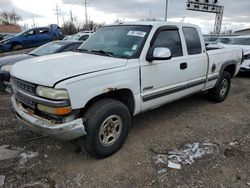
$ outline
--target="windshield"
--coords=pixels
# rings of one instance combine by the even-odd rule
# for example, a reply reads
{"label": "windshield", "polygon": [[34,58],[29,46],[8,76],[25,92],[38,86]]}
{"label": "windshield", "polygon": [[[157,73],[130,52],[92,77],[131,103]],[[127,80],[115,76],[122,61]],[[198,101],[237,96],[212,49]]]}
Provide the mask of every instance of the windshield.
{"label": "windshield", "polygon": [[233,45],[250,45],[250,38],[235,38],[231,40],[228,44]]}
{"label": "windshield", "polygon": [[94,53],[102,55],[106,55],[108,54],[113,57],[126,58],[126,59],[139,58],[141,52],[144,44],[150,31],[152,27],[143,25],[120,25],[118,26],[106,26],[101,28],[86,41],[79,49],[87,53]]}
{"label": "windshield", "polygon": [[48,43],[37,48],[29,53],[31,55],[40,56],[52,54],[54,53],[59,49],[65,45],[66,44],[55,42],[50,42],[52,43]]}
{"label": "windshield", "polygon": [[70,36],[66,39],[69,40],[76,40],[82,35],[73,35],[71,36]]}

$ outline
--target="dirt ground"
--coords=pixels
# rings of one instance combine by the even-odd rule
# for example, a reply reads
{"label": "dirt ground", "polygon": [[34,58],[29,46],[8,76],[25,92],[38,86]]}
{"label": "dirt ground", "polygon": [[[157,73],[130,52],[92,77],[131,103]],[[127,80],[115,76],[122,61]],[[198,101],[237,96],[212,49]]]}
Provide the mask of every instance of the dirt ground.
{"label": "dirt ground", "polygon": [[[42,138],[41,136],[20,128],[13,113],[10,109],[10,96],[2,93],[0,97],[0,149],[2,145],[9,150],[18,151],[20,154],[13,158],[0,161],[0,176],[5,177],[3,187],[37,187],[41,188],[86,187],[122,187],[126,188],[137,187],[170,187],[187,188],[191,187],[218,188],[250,188],[250,76],[244,75],[234,79],[229,97],[225,102],[218,104],[207,101],[205,94],[200,94],[175,102],[138,116],[134,118],[132,129],[126,142],[119,152],[108,158],[101,160],[97,160],[87,155],[85,151],[80,149],[75,142],[64,142],[49,138]],[[218,151],[203,156],[190,165],[182,165],[182,169],[178,170],[166,167],[166,172],[160,174],[153,158],[158,154],[182,148],[186,143],[201,143],[208,142],[218,146]]]}

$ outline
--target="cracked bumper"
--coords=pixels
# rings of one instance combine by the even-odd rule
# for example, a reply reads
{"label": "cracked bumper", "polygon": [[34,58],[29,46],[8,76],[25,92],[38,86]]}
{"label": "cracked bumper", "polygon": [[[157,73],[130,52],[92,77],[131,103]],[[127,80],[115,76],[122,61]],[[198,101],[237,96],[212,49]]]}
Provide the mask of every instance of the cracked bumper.
{"label": "cracked bumper", "polygon": [[16,102],[16,100],[14,96],[11,97],[12,107],[13,109],[16,113],[18,119],[22,126],[26,128],[35,132],[53,137],[62,140],[72,140],[80,137],[86,134],[82,119],[77,119],[73,121],[67,123],[61,124],[54,124],[50,121],[42,118],[30,113],[27,111],[20,105]]}

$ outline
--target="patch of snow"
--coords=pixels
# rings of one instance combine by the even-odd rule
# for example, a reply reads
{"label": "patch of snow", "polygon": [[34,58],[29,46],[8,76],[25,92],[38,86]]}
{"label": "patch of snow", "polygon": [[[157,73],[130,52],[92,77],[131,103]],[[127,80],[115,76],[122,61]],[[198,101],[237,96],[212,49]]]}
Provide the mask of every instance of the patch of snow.
{"label": "patch of snow", "polygon": [[167,169],[163,168],[163,169],[158,170],[158,174],[163,174],[167,172]]}
{"label": "patch of snow", "polygon": [[36,152],[28,151],[30,152],[25,153],[21,153],[20,155],[21,159],[19,161],[20,164],[23,165],[29,160],[27,159],[33,158],[38,156],[39,154]]}
{"label": "patch of snow", "polygon": [[3,145],[1,146],[0,147],[0,161],[5,160],[18,158],[19,156],[20,151],[16,150],[7,149],[10,147],[7,145]]}
{"label": "patch of snow", "polygon": [[4,175],[0,175],[0,187],[4,185],[5,181],[5,176]]}
{"label": "patch of snow", "polygon": [[174,169],[179,169],[177,170],[181,169],[181,165],[179,164],[174,163],[170,161],[168,163],[168,167]]}
{"label": "patch of snow", "polygon": [[191,143],[193,144],[188,144],[184,145],[183,149],[171,151],[166,154],[159,154],[153,157],[154,161],[154,162],[156,165],[160,165],[161,164],[166,165],[170,168],[176,169],[180,169],[182,168],[181,166],[182,164],[187,165],[187,164],[190,165],[194,162],[195,159],[203,157],[204,155],[213,153],[218,150],[218,146],[214,144],[208,143]]}

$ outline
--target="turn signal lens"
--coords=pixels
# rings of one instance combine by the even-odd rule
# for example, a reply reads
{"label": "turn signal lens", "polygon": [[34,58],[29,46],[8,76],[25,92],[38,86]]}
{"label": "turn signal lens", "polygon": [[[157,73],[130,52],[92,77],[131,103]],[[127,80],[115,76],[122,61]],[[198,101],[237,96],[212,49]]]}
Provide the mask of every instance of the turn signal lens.
{"label": "turn signal lens", "polygon": [[42,111],[43,112],[50,113],[48,114],[60,115],[64,115],[68,114],[72,112],[72,108],[70,107],[57,108],[51,107],[44,105],[38,104],[37,106],[38,110]]}

